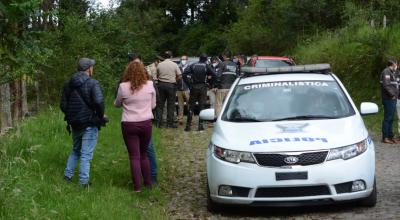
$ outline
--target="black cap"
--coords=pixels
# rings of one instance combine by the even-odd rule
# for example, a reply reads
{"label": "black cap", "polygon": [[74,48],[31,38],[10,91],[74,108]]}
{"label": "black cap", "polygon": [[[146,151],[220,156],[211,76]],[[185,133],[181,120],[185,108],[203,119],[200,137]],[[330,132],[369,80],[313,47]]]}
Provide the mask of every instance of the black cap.
{"label": "black cap", "polygon": [[208,57],[206,53],[202,53],[199,57],[199,61],[202,62],[206,62]]}
{"label": "black cap", "polygon": [[78,62],[78,71],[85,71],[91,67],[91,66],[95,65],[95,61],[94,59],[86,58],[80,58]]}

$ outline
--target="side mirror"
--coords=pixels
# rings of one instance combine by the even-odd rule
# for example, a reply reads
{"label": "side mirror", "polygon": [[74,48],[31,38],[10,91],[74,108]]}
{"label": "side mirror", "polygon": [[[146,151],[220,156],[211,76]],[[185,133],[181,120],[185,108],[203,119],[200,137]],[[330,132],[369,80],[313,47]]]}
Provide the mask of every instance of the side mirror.
{"label": "side mirror", "polygon": [[214,109],[204,109],[206,110],[202,110],[199,115],[200,119],[206,121],[215,121],[214,114],[215,116],[215,112]]}
{"label": "side mirror", "polygon": [[361,115],[365,115],[376,114],[378,112],[378,108],[377,104],[369,102],[363,102],[362,104],[361,102],[360,111]]}

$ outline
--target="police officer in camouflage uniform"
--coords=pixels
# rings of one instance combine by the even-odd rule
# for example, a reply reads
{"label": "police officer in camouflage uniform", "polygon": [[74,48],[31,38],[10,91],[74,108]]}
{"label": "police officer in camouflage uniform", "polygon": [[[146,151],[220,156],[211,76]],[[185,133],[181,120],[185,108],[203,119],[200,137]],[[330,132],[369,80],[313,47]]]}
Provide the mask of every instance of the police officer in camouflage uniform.
{"label": "police officer in camouflage uniform", "polygon": [[[201,111],[204,107],[207,97],[207,80],[211,75],[211,79],[215,77],[215,73],[212,67],[206,63],[207,61],[207,54],[201,54],[198,63],[193,64],[184,70],[183,77],[187,84],[191,85],[191,88],[189,100],[189,112],[187,117],[187,121],[185,131],[191,131],[191,126],[193,114],[196,102],[198,102],[200,110]],[[198,131],[204,130],[202,121],[201,121],[199,117]]]}
{"label": "police officer in camouflage uniform", "polygon": [[382,143],[393,144],[398,143],[394,140],[393,129],[393,123],[397,100],[399,94],[398,85],[395,74],[397,69],[397,61],[393,60],[389,60],[386,68],[382,71],[380,79],[381,85],[382,102],[384,109],[384,118],[382,124]]}

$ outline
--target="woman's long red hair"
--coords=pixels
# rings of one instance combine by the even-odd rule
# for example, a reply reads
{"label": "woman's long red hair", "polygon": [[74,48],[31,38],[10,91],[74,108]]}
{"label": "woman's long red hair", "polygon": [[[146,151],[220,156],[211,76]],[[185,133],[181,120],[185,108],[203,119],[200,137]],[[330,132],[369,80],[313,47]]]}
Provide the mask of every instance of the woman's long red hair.
{"label": "woman's long red hair", "polygon": [[131,87],[132,93],[136,90],[137,90],[141,89],[148,79],[148,75],[146,70],[144,66],[141,62],[131,61],[128,65],[125,70],[123,77],[123,82],[129,82],[131,83]]}

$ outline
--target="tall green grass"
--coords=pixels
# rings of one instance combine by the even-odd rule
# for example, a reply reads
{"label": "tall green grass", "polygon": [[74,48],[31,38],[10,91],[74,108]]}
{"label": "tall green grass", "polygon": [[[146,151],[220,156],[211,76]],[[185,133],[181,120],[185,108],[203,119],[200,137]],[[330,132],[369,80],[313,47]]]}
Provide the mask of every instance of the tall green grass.
{"label": "tall green grass", "polygon": [[[161,188],[162,184],[150,190],[144,190],[141,194],[134,193],[129,169],[128,156],[120,131],[120,111],[111,107],[106,110],[111,122],[99,132],[99,140],[94,153],[94,158],[91,164],[90,180],[92,184],[87,190],[78,186],[77,169],[72,183],[68,183],[63,180],[63,173],[68,155],[71,149],[71,137],[67,134],[63,117],[59,110],[50,107],[39,115],[25,120],[5,137],[0,138],[0,219],[166,219],[164,207],[167,201],[166,196]],[[156,147],[159,159],[163,157],[164,151]],[[159,134],[155,128],[154,133],[156,144]]]}

